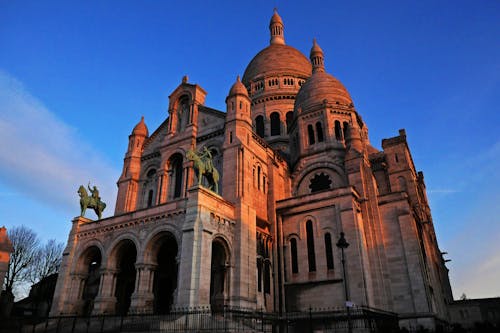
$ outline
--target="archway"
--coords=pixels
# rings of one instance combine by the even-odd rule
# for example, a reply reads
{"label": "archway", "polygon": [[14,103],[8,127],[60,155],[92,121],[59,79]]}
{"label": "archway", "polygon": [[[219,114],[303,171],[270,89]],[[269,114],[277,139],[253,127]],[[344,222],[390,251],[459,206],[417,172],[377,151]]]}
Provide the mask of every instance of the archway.
{"label": "archway", "polygon": [[101,252],[96,246],[92,246],[85,250],[81,258],[82,262],[82,270],[85,275],[84,285],[82,293],[83,307],[82,315],[91,315],[94,305],[94,300],[98,293],[100,284],[100,271],[101,263],[102,259]]}
{"label": "archway", "polygon": [[228,278],[227,269],[227,257],[226,248],[222,240],[217,239],[212,242],[211,268],[210,291],[210,303],[212,311],[221,311],[224,309],[227,283]]}
{"label": "archway", "polygon": [[124,240],[119,244],[117,249],[116,264],[117,271],[116,280],[115,296],[116,298],[116,313],[120,315],[126,315],[129,309],[131,302],[131,296],[135,289],[136,270],[135,265],[137,254],[135,244],[130,240]]}
{"label": "archway", "polygon": [[177,272],[178,270],[176,257],[178,252],[178,245],[173,235],[167,232],[165,232],[159,236],[155,242],[153,253],[156,248],[155,258],[157,265],[154,275],[153,290],[154,299],[153,310],[155,314],[162,314],[169,313],[174,300],[174,293],[177,287]]}

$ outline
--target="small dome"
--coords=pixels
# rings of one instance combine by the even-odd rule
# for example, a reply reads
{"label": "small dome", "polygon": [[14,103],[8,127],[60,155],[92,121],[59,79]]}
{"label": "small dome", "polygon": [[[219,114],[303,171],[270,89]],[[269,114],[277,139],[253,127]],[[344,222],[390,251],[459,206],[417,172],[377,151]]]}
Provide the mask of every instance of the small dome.
{"label": "small dome", "polygon": [[240,77],[238,74],[236,82],[233,84],[229,92],[228,96],[239,95],[243,95],[248,97],[248,92],[244,85],[242,83],[240,79]]}
{"label": "small dome", "polygon": [[276,44],[272,44],[259,52],[251,61],[244,72],[242,83],[247,84],[259,76],[266,76],[270,74],[283,74],[308,78],[310,76],[312,71],[312,66],[306,56],[296,49],[288,45]]}
{"label": "small dome", "polygon": [[339,103],[345,105],[352,105],[352,100],[347,90],[341,82],[331,75],[325,72],[317,71],[303,84],[297,95],[295,103],[295,108],[296,112],[300,109],[304,110],[314,105],[324,103],[325,100],[330,103]]}
{"label": "small dome", "polygon": [[148,129],[144,121],[144,115],[143,117],[142,115],[141,120],[134,128],[132,132],[132,135],[139,135],[147,137],[149,134]]}

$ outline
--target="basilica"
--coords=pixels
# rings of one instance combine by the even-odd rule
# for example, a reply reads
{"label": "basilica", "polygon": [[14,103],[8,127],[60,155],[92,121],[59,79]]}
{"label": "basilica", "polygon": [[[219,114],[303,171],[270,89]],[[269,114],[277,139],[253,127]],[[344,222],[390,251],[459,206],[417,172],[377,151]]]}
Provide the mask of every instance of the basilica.
{"label": "basilica", "polygon": [[50,315],[168,313],[177,307],[204,306],[212,308],[234,307],[279,312],[306,311],[311,308],[368,307],[396,313],[401,326],[418,324],[430,328],[449,320],[447,305],[453,300],[447,271],[437,242],[423,175],[414,165],[404,130],[382,141],[380,150],[370,144],[367,126],[344,85],[324,68],[329,58],[314,39],[309,57],[285,43],[284,24],[276,10],[269,21],[270,43],[256,55],[228,91],[225,110],[217,110],[205,105],[206,90],[185,78],[169,96],[168,116],[158,128],[150,132],[143,117],[132,130],[119,179],[115,210],[113,217],[94,220],[81,216],[74,218],[64,255]]}

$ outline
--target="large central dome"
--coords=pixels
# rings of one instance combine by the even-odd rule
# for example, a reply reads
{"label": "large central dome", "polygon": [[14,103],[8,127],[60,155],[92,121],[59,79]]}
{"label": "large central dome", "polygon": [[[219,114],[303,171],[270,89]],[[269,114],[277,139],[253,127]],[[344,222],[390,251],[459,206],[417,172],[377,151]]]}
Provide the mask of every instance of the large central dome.
{"label": "large central dome", "polygon": [[251,60],[244,73],[242,82],[246,84],[261,76],[267,76],[271,74],[278,74],[302,77],[310,77],[312,70],[311,64],[304,54],[290,46],[282,44],[272,44],[260,52]]}
{"label": "large central dome", "polygon": [[290,46],[285,45],[284,32],[284,26],[281,18],[275,10],[270,22],[269,27],[271,36],[270,45],[258,53],[251,61],[244,72],[243,79],[243,83],[248,86],[249,82],[254,82],[265,77],[276,76],[288,76],[306,79],[312,74],[312,67],[306,56],[296,49]]}

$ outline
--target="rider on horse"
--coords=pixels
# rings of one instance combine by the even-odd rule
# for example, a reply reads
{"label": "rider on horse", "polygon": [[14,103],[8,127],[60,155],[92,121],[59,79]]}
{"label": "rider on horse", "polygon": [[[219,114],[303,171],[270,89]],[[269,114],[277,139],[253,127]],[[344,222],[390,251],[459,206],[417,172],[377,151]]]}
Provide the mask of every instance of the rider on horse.
{"label": "rider on horse", "polygon": [[96,186],[93,186],[93,190],[90,186],[90,183],[88,183],[88,188],[92,195],[92,199],[93,197],[96,203],[99,203],[101,200],[100,196],[99,191]]}

